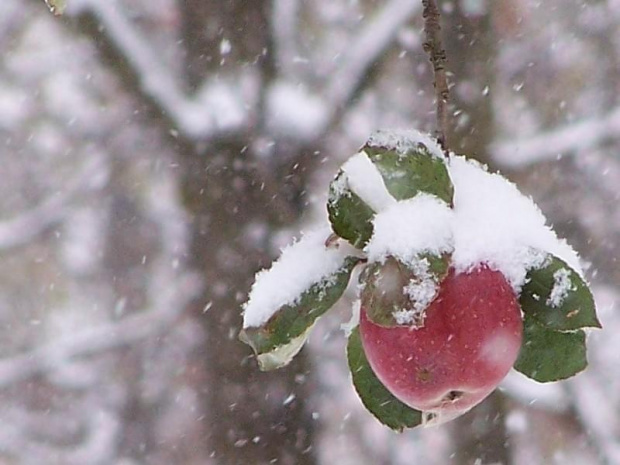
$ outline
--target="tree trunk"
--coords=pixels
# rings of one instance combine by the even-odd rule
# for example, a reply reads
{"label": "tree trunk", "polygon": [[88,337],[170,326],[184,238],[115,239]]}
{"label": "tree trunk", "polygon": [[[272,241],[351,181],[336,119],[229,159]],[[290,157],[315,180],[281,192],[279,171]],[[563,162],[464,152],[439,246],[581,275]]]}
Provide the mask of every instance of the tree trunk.
{"label": "tree trunk", "polygon": [[[495,47],[494,33],[491,22],[490,6],[482,6],[480,11],[467,10],[466,5],[471,2],[458,1],[454,5],[454,10],[449,14],[444,14],[443,25],[443,33],[448,59],[448,70],[452,75],[453,86],[451,93],[451,100],[454,105],[454,114],[448,137],[449,148],[459,154],[475,158],[485,163],[489,162],[487,148],[494,135],[494,120],[490,94],[493,90],[494,62],[496,52]],[[452,427],[452,438],[455,454],[453,459],[455,464],[475,464],[477,459],[484,463],[498,463],[509,465],[511,461],[507,433],[504,423],[504,402],[500,392],[496,392],[469,413],[455,421]]]}
{"label": "tree trunk", "polygon": [[[202,150],[187,143],[183,158],[183,192],[185,204],[191,215],[192,236],[190,265],[204,275],[206,289],[203,296],[193,304],[192,312],[202,321],[206,334],[206,342],[199,354],[205,369],[206,383],[201,395],[208,452],[220,465],[273,463],[302,465],[314,463],[312,418],[304,403],[308,395],[308,361],[303,351],[289,367],[274,373],[260,373],[249,349],[236,339],[242,323],[241,307],[256,271],[270,262],[269,245],[282,217],[290,221],[301,213],[296,195],[272,197],[281,190],[273,181],[257,178],[258,174],[271,170],[254,161],[252,146],[261,135],[262,121],[259,113],[254,128],[237,140],[215,141]],[[263,80],[262,87],[272,77],[269,16],[270,1],[244,1],[191,0],[183,3],[184,32],[187,54],[187,84],[194,89],[207,76],[220,75],[249,66],[255,67]],[[275,140],[273,159],[298,159],[301,152],[298,147],[294,153],[285,153]],[[229,51],[224,62],[220,56],[220,45],[225,40]]]}

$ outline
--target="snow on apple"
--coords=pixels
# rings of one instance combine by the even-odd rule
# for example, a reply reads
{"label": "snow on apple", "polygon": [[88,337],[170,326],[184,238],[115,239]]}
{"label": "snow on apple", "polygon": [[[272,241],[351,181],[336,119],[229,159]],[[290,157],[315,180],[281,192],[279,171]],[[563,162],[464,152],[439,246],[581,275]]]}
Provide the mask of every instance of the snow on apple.
{"label": "snow on apple", "polygon": [[451,156],[449,162],[450,175],[455,188],[454,210],[455,220],[453,225],[454,243],[453,263],[458,271],[464,271],[485,262],[492,268],[501,271],[518,293],[524,283],[527,270],[533,267],[540,266],[549,253],[558,256],[579,273],[583,275],[576,252],[564,240],[559,240],[554,232],[547,226],[545,217],[531,199],[520,193],[515,185],[499,174],[489,173],[483,165],[459,156]]}

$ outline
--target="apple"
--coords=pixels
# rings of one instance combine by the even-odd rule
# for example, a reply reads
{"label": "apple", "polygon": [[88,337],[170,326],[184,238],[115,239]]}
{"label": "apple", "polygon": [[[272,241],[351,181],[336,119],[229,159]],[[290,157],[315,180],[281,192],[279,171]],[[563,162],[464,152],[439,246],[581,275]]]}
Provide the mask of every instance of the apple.
{"label": "apple", "polygon": [[426,309],[423,322],[417,325],[382,326],[371,321],[362,301],[360,320],[360,331],[363,347],[368,360],[377,377],[394,396],[407,405],[425,413],[425,422],[432,424],[442,423],[463,414],[489,395],[514,365],[520,350],[522,338],[522,318],[517,296],[503,274],[483,264],[473,270],[457,274],[452,267],[441,284],[436,297]]}

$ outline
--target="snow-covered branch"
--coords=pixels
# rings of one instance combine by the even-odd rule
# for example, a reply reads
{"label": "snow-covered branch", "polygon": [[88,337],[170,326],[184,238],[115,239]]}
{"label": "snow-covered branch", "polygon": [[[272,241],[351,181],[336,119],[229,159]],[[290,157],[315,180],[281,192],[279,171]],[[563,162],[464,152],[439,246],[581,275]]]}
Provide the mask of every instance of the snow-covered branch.
{"label": "snow-covered branch", "polygon": [[67,212],[67,206],[70,201],[88,189],[96,188],[102,178],[102,173],[106,172],[100,159],[93,159],[70,181],[65,185],[63,189],[54,194],[37,206],[14,218],[0,222],[0,250],[5,250],[26,244],[43,232],[61,221]]}
{"label": "snow-covered branch", "polygon": [[605,116],[577,122],[542,134],[513,141],[500,141],[492,145],[490,150],[495,161],[499,164],[506,167],[521,167],[548,160],[552,160],[558,157],[569,153],[582,151],[596,146],[606,139],[615,138],[620,131],[620,107]]}
{"label": "snow-covered branch", "polygon": [[169,330],[174,322],[181,314],[190,300],[196,296],[200,286],[194,275],[188,275],[175,282],[170,282],[160,289],[154,308],[125,318],[117,322],[112,322],[87,329],[72,335],[25,353],[0,361],[0,388],[5,388],[13,384],[27,379],[35,375],[53,371],[72,359],[97,354],[129,345]]}
{"label": "snow-covered branch", "polygon": [[184,94],[180,85],[169,70],[162,64],[155,50],[123,13],[116,1],[86,0],[73,0],[67,10],[69,14],[76,16],[87,13],[92,14],[100,23],[104,32],[127,61],[137,76],[143,92],[151,98],[176,125],[178,130],[186,137],[197,139],[207,139],[223,133],[233,132],[243,127],[247,122],[246,102],[242,99],[241,76],[238,83],[229,83],[219,82],[215,84],[205,83],[195,96],[191,97]]}
{"label": "snow-covered branch", "polygon": [[[381,58],[396,38],[400,28],[410,21],[413,15],[421,9],[419,3],[406,0],[392,0],[385,6],[357,32],[335,65],[335,69],[320,94],[313,94],[297,83],[284,79],[276,79],[267,93],[267,126],[273,134],[290,136],[292,133],[298,140],[305,141],[315,140],[331,128],[335,120],[340,116],[363,83],[369,71]],[[279,61],[286,65],[296,56],[295,39],[295,30],[290,26],[295,23],[299,7],[296,2],[281,1],[274,4],[273,29]]]}
{"label": "snow-covered branch", "polygon": [[[268,127],[274,134],[293,134],[301,140],[313,140],[330,129],[359,89],[370,70],[381,58],[396,38],[400,28],[410,21],[414,14],[421,9],[419,3],[406,0],[392,0],[387,4],[357,32],[337,62],[334,71],[326,83],[320,95],[308,93],[302,86],[283,80],[276,80],[268,93]],[[279,21],[292,21],[296,11],[292,5],[278,7],[274,13],[274,18]],[[282,26],[273,26],[277,41],[291,40],[293,32]],[[295,51],[288,43],[280,51],[282,55],[278,59],[287,60]]]}
{"label": "snow-covered branch", "polygon": [[71,437],[71,428],[82,422],[68,420],[67,413],[59,414],[52,412],[39,413],[15,406],[5,409],[2,416],[3,427],[0,431],[0,449],[2,453],[22,458],[23,463],[63,463],[69,465],[75,465],[88,463],[96,465],[114,462],[118,442],[122,424],[118,417],[113,412],[101,405],[87,405],[82,405],[84,412],[88,411],[81,420],[85,423],[83,435],[79,444],[64,445],[50,443],[41,439],[41,433],[50,425],[63,432],[65,437]]}
{"label": "snow-covered branch", "polygon": [[[184,136],[195,139],[208,139],[224,133],[235,132],[245,127],[249,121],[248,115],[255,104],[253,95],[244,95],[245,90],[256,87],[247,82],[250,78],[241,75],[228,82],[205,82],[195,96],[185,95],[175,77],[161,62],[154,49],[125,15],[115,1],[85,0],[73,0],[67,12],[75,16],[86,13],[93,15],[103,27],[103,31],[132,68],[139,81],[143,92],[152,99],[173,122]],[[294,85],[279,79],[270,93],[269,99],[268,118],[272,131],[290,134],[291,127],[299,130],[299,137],[304,140],[322,133],[327,129],[359,88],[370,69],[381,57],[396,37],[400,28],[407,23],[420,8],[419,3],[406,0],[390,0],[357,34],[339,60],[334,72],[325,86],[321,98],[298,89],[291,95]],[[273,30],[279,62],[293,61],[296,55],[294,23],[298,10],[297,2],[275,2],[273,20]],[[296,124],[299,114],[303,114],[304,124]],[[289,102],[284,106],[279,104],[283,97]],[[284,122],[283,127],[278,128],[278,121]]]}
{"label": "snow-covered branch", "polygon": [[370,20],[366,22],[364,27],[360,30],[340,59],[340,63],[327,84],[325,92],[327,100],[333,108],[334,113],[339,111],[354,95],[370,69],[381,57],[396,38],[400,28],[407,24],[416,13],[420,11],[421,5],[419,1],[403,0],[391,0]]}

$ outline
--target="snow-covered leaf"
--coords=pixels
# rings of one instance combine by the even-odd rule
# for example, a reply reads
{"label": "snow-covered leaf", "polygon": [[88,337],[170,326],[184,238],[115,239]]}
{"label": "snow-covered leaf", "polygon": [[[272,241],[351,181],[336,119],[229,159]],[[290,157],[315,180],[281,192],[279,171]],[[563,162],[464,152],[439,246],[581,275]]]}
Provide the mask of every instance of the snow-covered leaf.
{"label": "snow-covered leaf", "polygon": [[286,305],[291,305],[299,302],[300,297],[313,286],[328,279],[342,269],[346,259],[353,252],[347,244],[334,243],[330,238],[331,232],[328,226],[303,234],[301,238],[283,249],[280,256],[269,269],[265,269],[258,272],[244,308],[243,319],[243,327],[259,327],[264,324],[279,310]]}
{"label": "snow-covered leaf", "polygon": [[258,356],[261,369],[266,370],[274,369],[286,365],[301,348],[308,332],[317,319],[334,305],[344,292],[348,284],[353,269],[360,259],[355,257],[348,257],[337,271],[325,277],[304,292],[292,303],[281,306],[266,322],[259,326],[245,327],[240,334],[240,340],[251,346],[254,351]]}
{"label": "snow-covered leaf", "polygon": [[379,380],[374,373],[365,355],[358,327],[352,331],[348,339],[347,352],[348,363],[352,376],[353,383],[360,398],[365,407],[382,423],[396,431],[401,432],[406,428],[411,428],[422,424],[422,413],[409,407],[394,397]]}
{"label": "snow-covered leaf", "polygon": [[561,332],[548,329],[541,325],[533,317],[526,315],[524,321],[524,328],[522,348],[514,367],[518,371],[539,382],[551,382],[568,378],[584,370],[587,366],[585,334],[582,330],[571,332]]}
{"label": "snow-covered leaf", "polygon": [[330,185],[329,196],[327,206],[330,221],[333,231],[342,238],[347,240],[354,246],[360,248],[366,245],[373,232],[372,220],[375,212],[349,187],[346,174],[341,170],[337,176]]}
{"label": "snow-covered leaf", "polygon": [[422,192],[433,194],[450,205],[453,201],[454,189],[444,160],[432,155],[429,149],[424,144],[420,143],[403,153],[389,148],[376,145],[366,145],[363,150],[378,169],[390,194],[397,200],[403,200],[411,198]]}
{"label": "snow-covered leaf", "polygon": [[[399,201],[411,199],[421,193],[429,194],[434,199],[439,199],[449,205],[453,203],[453,188],[444,156],[437,144],[429,137],[414,131],[393,132],[379,131],[371,136],[361,151],[350,158],[343,166],[330,186],[328,205],[329,218],[334,232],[357,247],[362,248],[367,244],[373,233],[373,222],[375,215],[392,207]],[[416,223],[424,223],[425,218],[417,218]]]}
{"label": "snow-covered leaf", "polygon": [[601,327],[596,315],[594,299],[588,286],[578,274],[562,260],[550,254],[540,268],[530,270],[527,275],[526,282],[522,289],[520,303],[524,312],[534,318],[546,328],[563,331],[577,329],[585,327]]}
{"label": "snow-covered leaf", "polygon": [[414,260],[406,264],[393,257],[389,257],[383,262],[375,262],[368,265],[359,277],[363,287],[361,294],[361,303],[367,314],[369,319],[376,324],[387,327],[405,325],[422,326],[424,322],[425,311],[436,296],[443,278],[447,275],[450,261],[449,255],[433,255],[428,253],[419,256]]}

